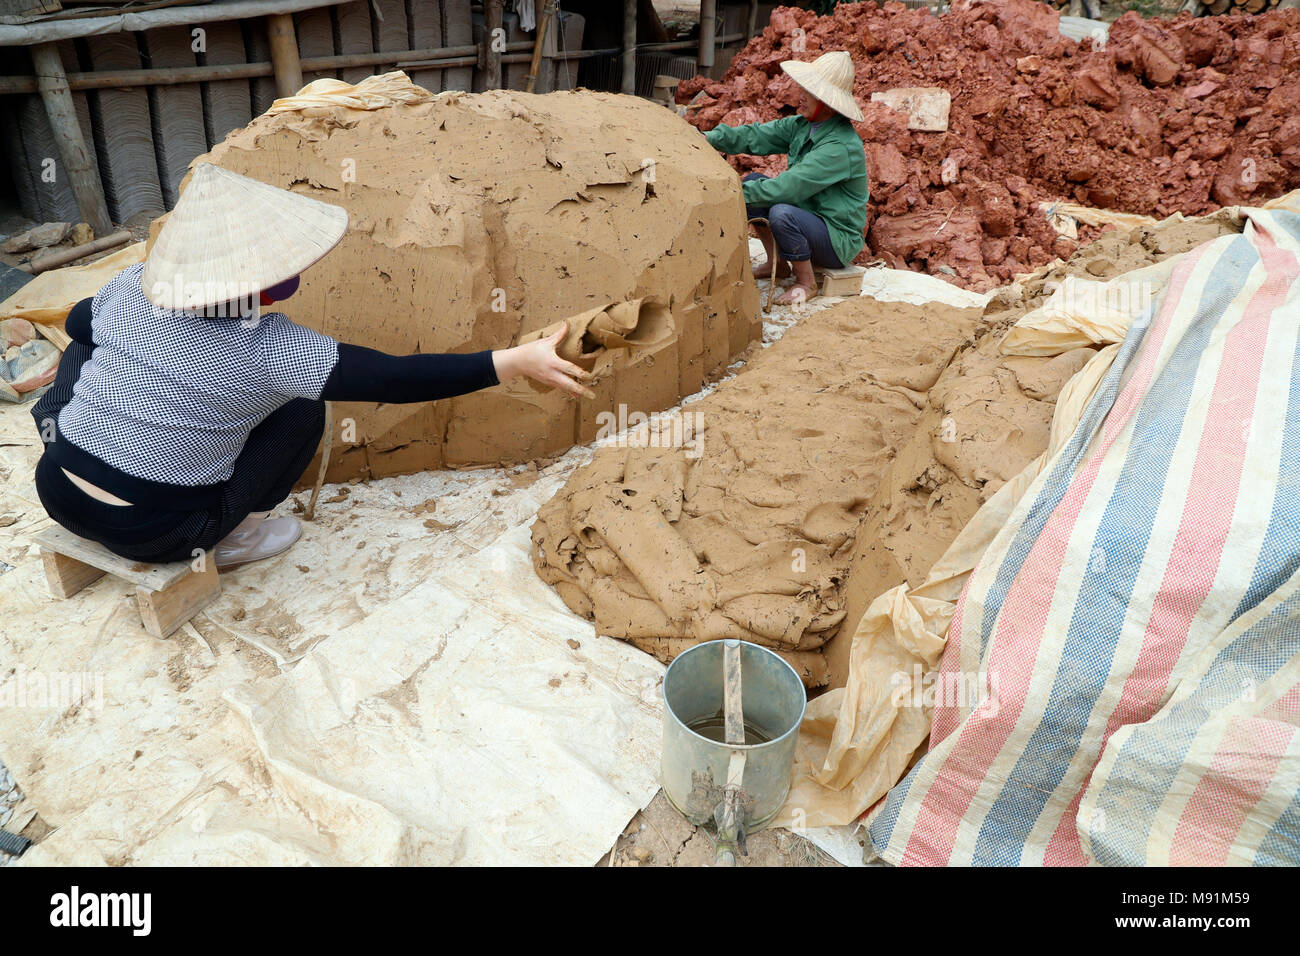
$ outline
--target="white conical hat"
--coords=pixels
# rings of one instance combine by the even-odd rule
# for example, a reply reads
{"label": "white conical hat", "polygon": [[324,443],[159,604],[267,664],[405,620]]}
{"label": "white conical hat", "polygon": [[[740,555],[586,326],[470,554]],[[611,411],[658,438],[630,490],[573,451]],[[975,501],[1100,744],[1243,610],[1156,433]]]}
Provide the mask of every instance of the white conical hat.
{"label": "white conical hat", "polygon": [[781,67],[796,83],[832,109],[852,120],[863,121],[863,115],[853,96],[855,69],[850,55],[843,51],[832,51],[824,54],[811,62],[792,60],[782,62]]}
{"label": "white conical hat", "polygon": [[349,217],[345,209],[290,192],[204,162],[196,168],[175,207],[168,216],[148,254],[140,283],[147,298],[161,308],[194,310],[256,295],[261,291],[298,274],[327,254],[344,237]]}

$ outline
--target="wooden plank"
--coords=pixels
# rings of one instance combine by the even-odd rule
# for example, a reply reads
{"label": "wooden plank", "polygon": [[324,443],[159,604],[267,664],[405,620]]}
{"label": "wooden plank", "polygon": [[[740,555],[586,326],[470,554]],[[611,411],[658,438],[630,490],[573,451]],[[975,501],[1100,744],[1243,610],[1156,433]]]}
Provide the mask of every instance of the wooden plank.
{"label": "wooden plank", "polygon": [[213,553],[208,551],[203,561],[201,571],[190,570],[184,577],[164,588],[156,589],[140,586],[136,588],[137,602],[145,629],[155,638],[164,639],[221,594],[221,585]]}
{"label": "wooden plank", "polygon": [[57,347],[62,353],[66,348],[72,341],[69,335],[60,327],[37,322],[33,324],[37,332]]}
{"label": "wooden plank", "polygon": [[496,40],[499,30],[504,30],[503,0],[483,0],[484,25],[483,35],[479,40],[485,47],[485,67],[474,86],[474,90],[492,90],[503,87],[503,76],[502,53]]}
{"label": "wooden plank", "polygon": [[164,590],[189,575],[196,573],[188,561],[157,564],[136,561],[116,555],[100,544],[80,537],[59,526],[52,526],[33,536],[33,540],[43,549],[71,558],[152,590]]}
{"label": "wooden plank", "polygon": [[65,599],[74,595],[104,575],[106,571],[58,552],[41,548],[41,555],[48,588],[52,596],[58,599]]}

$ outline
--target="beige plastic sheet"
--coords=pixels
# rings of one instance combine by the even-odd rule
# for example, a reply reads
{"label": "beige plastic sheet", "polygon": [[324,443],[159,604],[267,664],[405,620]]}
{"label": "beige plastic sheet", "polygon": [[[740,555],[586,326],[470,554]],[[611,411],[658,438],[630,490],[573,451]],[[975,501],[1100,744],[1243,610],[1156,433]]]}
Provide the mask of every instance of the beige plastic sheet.
{"label": "beige plastic sheet", "polygon": [[916,590],[900,584],[877,597],[865,612],[852,639],[847,686],[831,691],[809,703],[796,754],[795,783],[777,825],[830,826],[851,823],[888,791],[902,776],[930,732],[930,714],[927,708],[896,707],[891,699],[896,689],[895,674],[910,674],[917,665],[923,674],[936,670],[957,600],[970,572],[1043,466],[1068,441],[1094,391],[1109,368],[1119,347],[1117,343],[1104,348],[1065,385],[1057,401],[1048,448],[1038,459],[1003,487],[981,508]]}
{"label": "beige plastic sheet", "polygon": [[[929,738],[930,709],[894,706],[894,674],[929,673],[937,667],[956,602],[970,572],[1041,469],[1070,437],[1135,318],[1160,296],[1180,255],[1158,263],[1105,281],[1067,280],[1042,307],[1024,315],[1003,341],[1002,349],[1009,354],[1051,356],[1085,345],[1105,346],[1064,386],[1056,405],[1047,451],[985,503],[917,589],[899,585],[876,598],[864,614],[851,641],[849,678],[844,688],[834,690],[809,703],[796,755],[795,784],[776,823],[794,826],[832,826],[852,823],[868,810],[901,778]],[[1300,212],[1300,189],[1260,204],[1264,208]],[[1223,210],[1225,217],[1241,218],[1237,206]],[[1067,203],[1057,206],[1074,215]],[[1121,226],[1115,214],[1104,213]]]}
{"label": "beige plastic sheet", "polygon": [[[1008,355],[1052,356],[1077,347],[1101,345],[1123,340],[1135,317],[1147,309],[1167,285],[1169,277],[1184,255],[1172,256],[1152,265],[1106,280],[1093,280],[1070,275],[1054,290],[1047,302],[1021,319],[1002,342],[1002,351]],[[1148,217],[1092,209],[1059,202],[1052,208],[1092,225],[1112,223],[1125,227],[1151,225],[1156,221]],[[1261,208],[1286,210],[1300,213],[1300,189],[1261,203]],[[1241,220],[1240,207],[1228,207],[1220,213],[1227,218]],[[1184,221],[1186,217],[1176,214],[1165,221]]]}
{"label": "beige plastic sheet", "polygon": [[1154,224],[1158,220],[1148,216],[1094,208],[1067,202],[1039,203],[1039,207],[1047,217],[1049,221],[1058,232],[1073,238],[1076,232],[1075,223],[1082,223],[1093,226],[1103,226],[1112,225],[1125,230],[1141,226]]}
{"label": "beige plastic sheet", "polygon": [[0,529],[0,560],[14,567],[0,575],[0,758],[53,831],[23,857],[21,865],[596,864],[658,788],[662,664],[622,642],[596,637],[532,571],[528,522],[587,452],[577,449],[542,475],[526,469],[422,474],[355,485],[326,485],[315,517],[290,553],[223,574],[223,594],[183,628],[162,642],[144,632],[130,585],[106,576],[65,602],[49,597],[32,535],[49,524],[31,483],[39,446],[27,407],[0,408],[0,513],[16,520]]}
{"label": "beige plastic sheet", "polygon": [[79,266],[70,266],[41,273],[0,304],[0,318],[20,317],[35,323],[61,326],[72,306],[82,299],[95,295],[117,272],[144,260],[146,243],[138,241],[94,262]]}
{"label": "beige plastic sheet", "polygon": [[375,110],[391,106],[424,102],[435,95],[413,84],[403,71],[393,71],[388,73],[371,76],[354,85],[336,79],[324,78],[309,83],[293,96],[276,99],[267,111],[267,115],[304,110],[316,107],[333,109],[340,107],[362,110]]}
{"label": "beige plastic sheet", "polygon": [[1067,276],[1042,306],[1026,314],[1009,332],[1002,344],[1003,352],[1011,355],[1050,356],[1083,346],[1092,346],[1122,341],[1134,319],[1150,305],[1164,288],[1173,269],[1184,256],[1178,255],[1105,281],[1084,279],[1077,276]]}

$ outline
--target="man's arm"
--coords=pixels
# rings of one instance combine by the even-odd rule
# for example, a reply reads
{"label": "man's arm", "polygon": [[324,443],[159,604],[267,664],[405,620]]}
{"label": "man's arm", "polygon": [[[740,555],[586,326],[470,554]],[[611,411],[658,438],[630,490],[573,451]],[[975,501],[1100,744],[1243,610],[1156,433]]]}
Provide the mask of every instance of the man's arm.
{"label": "man's arm", "polygon": [[841,143],[827,143],[824,147],[813,149],[797,166],[769,179],[753,180],[743,183],[743,192],[746,203],[761,206],[768,206],[778,203],[797,204],[820,191],[849,177],[852,170],[847,148]]}
{"label": "man's arm", "polygon": [[706,140],[716,149],[727,154],[771,155],[788,152],[791,141],[801,117],[796,115],[761,124],[751,124],[735,127],[720,125],[705,133]]}

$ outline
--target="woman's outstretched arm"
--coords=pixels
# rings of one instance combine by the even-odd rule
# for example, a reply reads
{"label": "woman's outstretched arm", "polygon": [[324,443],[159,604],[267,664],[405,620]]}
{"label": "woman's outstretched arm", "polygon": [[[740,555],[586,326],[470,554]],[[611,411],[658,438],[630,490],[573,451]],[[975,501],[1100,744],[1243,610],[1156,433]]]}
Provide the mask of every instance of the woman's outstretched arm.
{"label": "woman's outstretched arm", "polygon": [[516,376],[523,375],[580,396],[594,397],[581,382],[590,376],[579,367],[559,357],[554,350],[567,331],[567,327],[556,334],[527,344],[507,349],[463,354],[451,353],[397,356],[361,346],[344,343],[338,345],[338,359],[320,394],[321,399],[335,401],[372,401],[395,404],[430,401],[452,397],[491,387]]}

